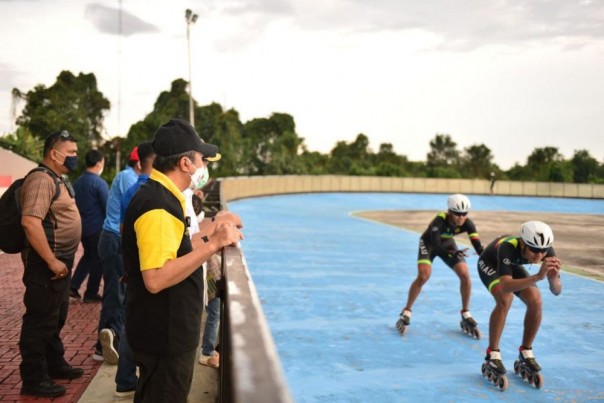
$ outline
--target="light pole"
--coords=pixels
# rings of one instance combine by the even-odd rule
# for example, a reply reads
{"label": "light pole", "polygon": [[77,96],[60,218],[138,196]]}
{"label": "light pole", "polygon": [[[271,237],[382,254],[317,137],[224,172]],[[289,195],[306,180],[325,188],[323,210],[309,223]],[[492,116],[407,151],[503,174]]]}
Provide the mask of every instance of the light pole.
{"label": "light pole", "polygon": [[192,91],[192,81],[191,56],[190,33],[190,26],[196,22],[198,15],[193,13],[190,9],[186,9],[185,16],[186,21],[187,25],[187,33],[188,55],[189,79],[189,113],[190,123],[193,127],[195,126],[194,119],[194,113]]}

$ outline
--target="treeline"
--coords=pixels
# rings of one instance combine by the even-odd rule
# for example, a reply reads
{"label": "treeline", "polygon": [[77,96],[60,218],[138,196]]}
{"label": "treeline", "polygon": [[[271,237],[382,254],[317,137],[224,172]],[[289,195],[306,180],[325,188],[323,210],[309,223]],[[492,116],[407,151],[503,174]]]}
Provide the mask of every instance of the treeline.
{"label": "treeline", "polygon": [[[493,173],[498,180],[592,183],[604,183],[604,166],[585,149],[576,150],[572,158],[567,161],[556,147],[535,148],[524,165],[517,164],[508,170],[501,170],[495,162],[491,150],[482,143],[461,149],[449,134],[436,134],[429,144],[431,148],[424,161],[410,161],[406,156],[395,153],[391,143],[380,144],[377,149],[371,148],[369,137],[359,133],[352,142],[338,141],[330,152],[325,154],[308,150],[302,137],[297,134],[294,117],[285,113],[274,113],[268,117],[241,122],[238,112],[234,109],[224,110],[220,104],[214,103],[204,106],[194,105],[195,127],[204,141],[218,144],[225,158],[212,166],[213,177],[297,174],[319,175],[323,174],[451,178],[472,178],[489,179]],[[0,145],[35,161],[41,160],[43,139],[49,132],[65,129],[79,139],[80,156],[91,148],[100,148],[106,156],[105,178],[111,180],[115,174],[116,164],[123,167],[131,149],[144,140],[151,139],[156,129],[171,118],[178,117],[188,120],[189,100],[186,81],[177,78],[172,84],[170,90],[160,93],[151,112],[140,121],[131,126],[125,138],[119,137],[108,140],[102,138],[104,114],[110,110],[110,103],[98,89],[94,74],[80,74],[76,76],[68,71],[62,71],[52,86],[39,85],[27,92],[13,89],[13,102],[24,102],[22,111],[16,120],[17,130],[0,138]]]}

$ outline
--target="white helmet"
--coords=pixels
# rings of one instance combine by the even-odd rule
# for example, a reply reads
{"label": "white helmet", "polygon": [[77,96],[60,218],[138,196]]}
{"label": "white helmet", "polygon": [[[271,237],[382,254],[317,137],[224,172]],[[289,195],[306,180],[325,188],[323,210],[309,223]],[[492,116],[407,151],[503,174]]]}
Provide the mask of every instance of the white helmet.
{"label": "white helmet", "polygon": [[447,201],[448,209],[451,211],[461,213],[467,213],[471,206],[470,200],[464,195],[460,194],[454,194],[449,196]]}
{"label": "white helmet", "polygon": [[553,245],[554,237],[552,230],[547,224],[539,221],[528,221],[523,224],[521,228],[521,236],[525,244],[536,248],[543,249],[549,248]]}

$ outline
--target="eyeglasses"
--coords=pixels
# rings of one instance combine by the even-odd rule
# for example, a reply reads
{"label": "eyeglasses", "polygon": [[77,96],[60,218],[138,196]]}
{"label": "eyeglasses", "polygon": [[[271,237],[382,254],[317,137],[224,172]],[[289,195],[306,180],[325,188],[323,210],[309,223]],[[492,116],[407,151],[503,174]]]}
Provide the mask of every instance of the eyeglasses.
{"label": "eyeglasses", "polygon": [[549,248],[539,248],[531,246],[527,244],[527,246],[531,252],[536,254],[539,253],[545,253],[547,252]]}
{"label": "eyeglasses", "polygon": [[452,214],[458,216],[467,216],[468,212],[459,212],[451,211]]}

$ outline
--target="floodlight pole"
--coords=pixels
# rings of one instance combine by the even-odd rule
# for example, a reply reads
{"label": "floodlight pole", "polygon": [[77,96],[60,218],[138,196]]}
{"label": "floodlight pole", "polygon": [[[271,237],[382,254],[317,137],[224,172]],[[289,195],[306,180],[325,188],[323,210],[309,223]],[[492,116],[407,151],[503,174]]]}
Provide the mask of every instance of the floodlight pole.
{"label": "floodlight pole", "polygon": [[190,122],[193,127],[195,126],[194,117],[194,112],[192,92],[192,79],[191,56],[190,33],[190,26],[195,23],[198,17],[196,13],[195,15],[190,9],[186,9],[185,16],[186,21],[187,25],[187,34],[188,56],[189,78],[189,118]]}

